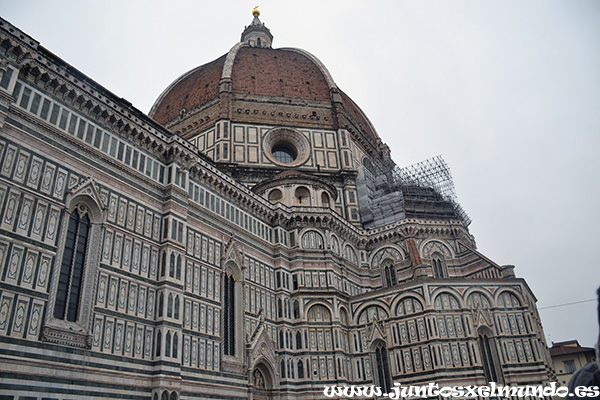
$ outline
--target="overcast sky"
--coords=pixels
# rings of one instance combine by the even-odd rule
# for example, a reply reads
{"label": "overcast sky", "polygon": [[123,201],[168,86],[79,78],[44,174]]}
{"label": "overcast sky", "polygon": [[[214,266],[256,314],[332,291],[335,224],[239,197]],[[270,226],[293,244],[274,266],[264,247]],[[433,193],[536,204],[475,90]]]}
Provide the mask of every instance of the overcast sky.
{"label": "overcast sky", "polygon": [[54,1],[0,0],[1,16],[40,41],[42,45],[114,93],[147,113],[158,95],[180,74],[225,54],[239,39],[244,26],[250,24],[253,5],[260,5],[261,18],[274,36],[273,47],[298,47],[313,53],[326,65],[337,84],[361,106],[391,149],[395,163],[404,166],[441,154],[451,168],[459,200],[472,219],[471,230],[481,252],[499,264],[516,264],[516,275],[525,278],[536,296],[548,342],[578,339],[583,346],[593,346],[599,333],[594,302],[544,309],[556,305],[593,299],[600,280],[600,178],[600,0],[408,1],[297,1],[267,0],[256,3],[245,1]]}

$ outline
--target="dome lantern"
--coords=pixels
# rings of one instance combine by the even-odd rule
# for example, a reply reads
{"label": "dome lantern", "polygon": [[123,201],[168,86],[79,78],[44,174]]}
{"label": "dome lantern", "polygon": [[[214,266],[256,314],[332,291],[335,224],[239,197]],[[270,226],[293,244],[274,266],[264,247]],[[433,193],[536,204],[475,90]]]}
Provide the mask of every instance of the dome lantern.
{"label": "dome lantern", "polygon": [[257,5],[253,10],[252,14],[254,17],[250,25],[245,28],[242,34],[241,39],[241,43],[247,43],[249,46],[254,47],[270,48],[272,44],[273,37],[268,28],[259,20],[260,12]]}

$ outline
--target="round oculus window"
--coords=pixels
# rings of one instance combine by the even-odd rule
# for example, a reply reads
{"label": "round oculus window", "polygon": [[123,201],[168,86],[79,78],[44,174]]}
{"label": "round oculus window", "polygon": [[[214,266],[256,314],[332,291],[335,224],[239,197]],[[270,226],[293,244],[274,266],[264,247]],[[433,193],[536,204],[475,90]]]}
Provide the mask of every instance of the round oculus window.
{"label": "round oculus window", "polygon": [[275,145],[272,149],[272,154],[275,159],[281,163],[287,164],[291,163],[297,159],[297,153],[294,148],[290,145],[286,143],[281,143]]}
{"label": "round oculus window", "polygon": [[280,127],[282,128],[276,128],[266,133],[263,139],[263,148],[264,154],[268,160],[277,165],[288,167],[293,167],[301,165],[308,160],[310,153],[310,145],[304,134],[294,129]]}

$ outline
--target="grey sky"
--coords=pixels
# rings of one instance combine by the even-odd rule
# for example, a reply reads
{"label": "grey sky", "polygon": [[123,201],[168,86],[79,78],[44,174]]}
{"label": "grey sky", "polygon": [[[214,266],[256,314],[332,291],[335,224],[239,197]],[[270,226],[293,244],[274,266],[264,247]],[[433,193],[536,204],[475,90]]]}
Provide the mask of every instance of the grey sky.
{"label": "grey sky", "polygon": [[[472,219],[471,232],[476,238],[479,250],[499,264],[516,264],[516,275],[526,279],[538,299],[539,308],[595,298],[595,289],[600,283],[598,247],[599,238],[600,161],[596,154],[600,148],[600,2],[594,0],[480,1],[312,1],[292,2],[269,0],[259,2],[262,20],[274,35],[274,47],[298,47],[313,53],[326,65],[337,84],[361,106],[392,151],[393,159],[402,167],[442,153],[452,171],[459,199]],[[214,2],[182,1],[0,1],[1,16],[37,39],[41,44],[105,87],[146,113],[165,87],[184,72],[225,54],[239,39],[244,26],[250,24],[253,3],[242,1]],[[582,345],[593,346],[598,335],[594,301],[576,305],[540,310],[548,341],[578,339]]]}

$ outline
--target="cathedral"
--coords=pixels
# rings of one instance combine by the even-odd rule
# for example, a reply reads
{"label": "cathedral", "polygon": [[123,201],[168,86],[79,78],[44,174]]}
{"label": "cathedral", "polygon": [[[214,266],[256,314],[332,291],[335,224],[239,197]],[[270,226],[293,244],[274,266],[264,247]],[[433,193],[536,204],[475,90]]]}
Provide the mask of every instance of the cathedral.
{"label": "cathedral", "polygon": [[362,110],[336,83],[324,65],[307,50],[273,47],[273,36],[256,11],[237,44],[219,58],[184,73],[162,92],[147,115],[86,76],[3,18],[0,23],[0,400],[130,399],[135,400],[246,399],[324,399],[324,386],[375,385],[387,391],[396,383],[419,385],[545,384],[551,380],[550,359],[533,293],[510,265],[499,265],[479,252],[468,228],[470,219],[458,203],[448,167],[440,156],[403,168],[391,160],[390,151]]}

